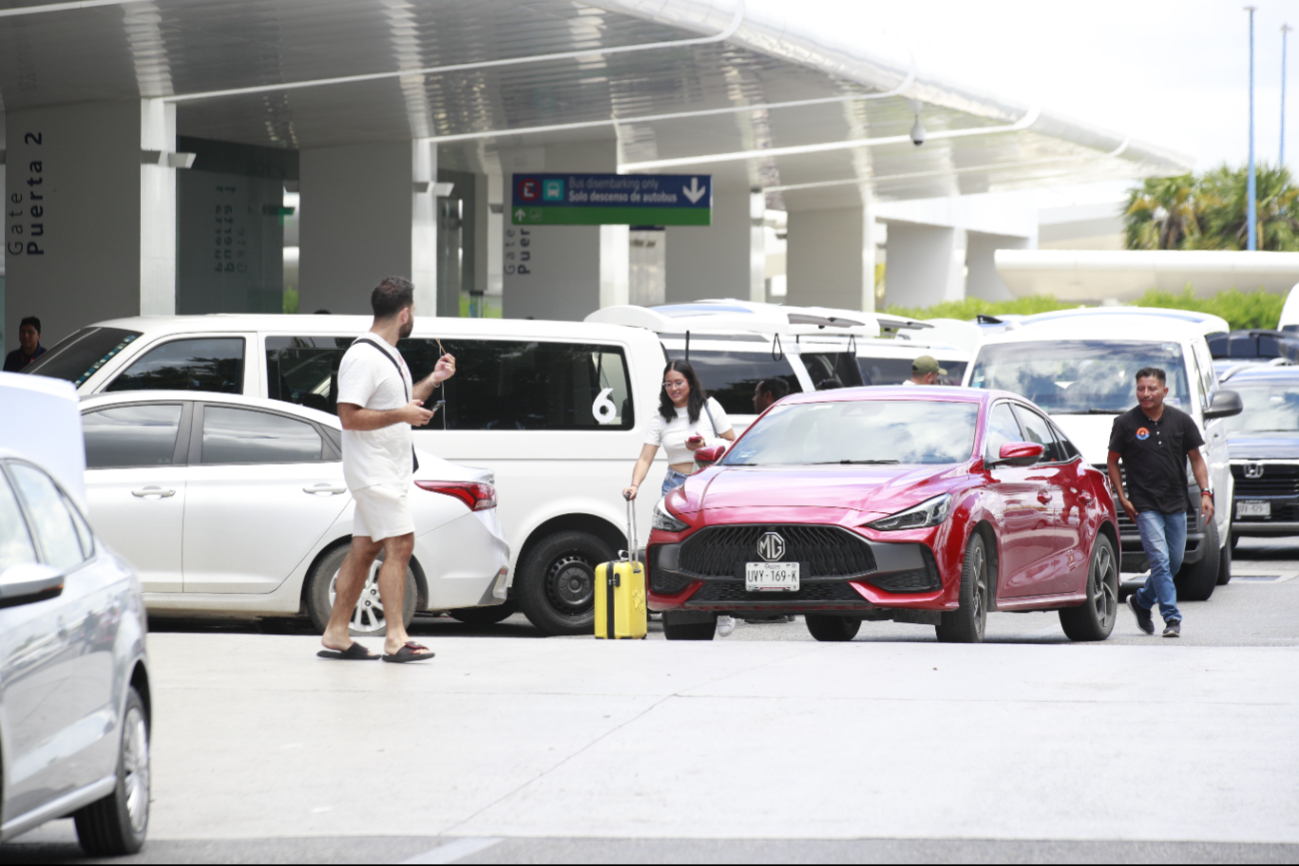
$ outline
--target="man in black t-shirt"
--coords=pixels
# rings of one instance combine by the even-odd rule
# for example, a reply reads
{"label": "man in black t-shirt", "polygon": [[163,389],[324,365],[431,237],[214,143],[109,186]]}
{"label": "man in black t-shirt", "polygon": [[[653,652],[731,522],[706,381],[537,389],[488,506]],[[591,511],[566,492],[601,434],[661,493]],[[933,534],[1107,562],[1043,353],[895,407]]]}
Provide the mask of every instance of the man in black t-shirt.
{"label": "man in black t-shirt", "polygon": [[[1150,567],[1150,576],[1142,589],[1127,599],[1140,627],[1147,635],[1155,632],[1150,610],[1157,601],[1166,624],[1165,637],[1180,637],[1181,614],[1177,607],[1173,576],[1180,568],[1185,554],[1187,494],[1185,463],[1189,457],[1196,482],[1202,491],[1200,507],[1206,522],[1213,519],[1214,504],[1205,463],[1199,449],[1205,443],[1196,424],[1189,415],[1163,402],[1168,392],[1164,370],[1152,367],[1139,370],[1136,375],[1138,406],[1115,419],[1109,444],[1108,473],[1122,509],[1137,525]],[[1119,469],[1120,458],[1127,473],[1127,490],[1125,494]]]}

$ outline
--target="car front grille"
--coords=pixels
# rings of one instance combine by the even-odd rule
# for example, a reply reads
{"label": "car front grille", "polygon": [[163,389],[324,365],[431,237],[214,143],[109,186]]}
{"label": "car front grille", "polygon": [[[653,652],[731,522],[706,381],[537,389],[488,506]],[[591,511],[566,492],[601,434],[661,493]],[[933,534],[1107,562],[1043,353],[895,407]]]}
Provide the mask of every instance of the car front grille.
{"label": "car front grille", "polygon": [[865,603],[865,599],[846,581],[832,581],[802,583],[798,592],[748,592],[743,581],[711,581],[706,583],[689,599],[688,603],[769,602],[850,602]]}
{"label": "car front grille", "polygon": [[1264,471],[1260,478],[1245,478],[1245,465],[1233,464],[1231,468],[1234,480],[1236,498],[1269,497],[1299,497],[1299,466],[1293,465],[1269,463],[1265,461],[1258,461]]}
{"label": "car front grille", "polygon": [[746,563],[762,561],[757,549],[759,541],[767,532],[775,532],[784,538],[786,549],[780,561],[800,563],[802,579],[858,577],[876,571],[876,561],[868,543],[848,531],[838,527],[791,525],[747,525],[741,526],[706,527],[693,535],[682,544],[680,562],[681,570],[699,578],[744,578]]}

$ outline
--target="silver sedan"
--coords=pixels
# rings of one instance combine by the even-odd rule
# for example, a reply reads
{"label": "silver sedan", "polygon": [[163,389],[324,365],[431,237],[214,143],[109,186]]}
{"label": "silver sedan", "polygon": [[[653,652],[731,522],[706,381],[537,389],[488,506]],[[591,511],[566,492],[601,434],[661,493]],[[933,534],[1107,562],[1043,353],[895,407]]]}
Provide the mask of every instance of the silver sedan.
{"label": "silver sedan", "polygon": [[71,497],[43,469],[12,451],[0,451],[0,841],[8,840],[47,821],[73,815],[81,845],[94,856],[131,854],[141,849],[147,832],[150,795],[149,735],[150,699],[146,652],[146,616],[140,586],[132,568],[100,541]]}

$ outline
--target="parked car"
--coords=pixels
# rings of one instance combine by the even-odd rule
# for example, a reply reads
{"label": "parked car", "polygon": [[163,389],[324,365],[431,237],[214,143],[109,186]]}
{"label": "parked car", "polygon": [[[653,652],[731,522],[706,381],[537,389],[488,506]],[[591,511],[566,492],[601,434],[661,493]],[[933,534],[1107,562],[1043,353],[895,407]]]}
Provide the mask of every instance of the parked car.
{"label": "parked car", "polygon": [[[458,371],[436,394],[447,406],[429,426],[415,430],[415,445],[447,459],[491,471],[499,494],[498,510],[511,550],[511,598],[540,630],[549,634],[586,634],[593,626],[594,568],[627,546],[625,505],[618,493],[626,484],[658,401],[665,356],[653,334],[641,329],[567,322],[417,317],[414,333],[398,346],[416,378],[431,372],[442,347],[456,356]],[[211,315],[120,319],[87,327],[52,348],[26,371],[71,380],[83,396],[164,388],[265,397],[327,412],[336,410],[338,365],[350,342],[372,325],[369,316]],[[653,503],[649,496],[637,503],[639,518],[647,524]],[[659,486],[661,474],[644,483]]]}
{"label": "parked car", "polygon": [[1238,371],[1230,379],[1230,387],[1239,394],[1243,404],[1243,413],[1226,421],[1234,483],[1232,545],[1245,536],[1278,536],[1299,534],[1299,367],[1273,367],[1261,366]]}
{"label": "parked car", "polygon": [[[350,543],[354,503],[342,476],[340,423],[335,416],[301,406],[246,396],[167,391],[101,394],[81,401],[87,460],[86,483],[90,514],[108,542],[138,567],[149,609],[155,612],[307,616],[322,630],[332,611],[335,580]],[[408,623],[416,610],[446,611],[468,622],[494,621],[504,615],[509,553],[497,513],[492,475],[422,452],[409,502],[416,527],[415,549],[408,568],[404,618]],[[377,588],[378,562],[374,563],[352,621],[353,634],[378,634],[387,620]]]}
{"label": "parked car", "polygon": [[[662,612],[667,639],[711,639],[717,615],[804,614],[809,632],[820,641],[851,640],[863,621],[886,620],[934,625],[940,641],[981,642],[989,610],[1057,610],[1066,635],[1075,640],[1101,640],[1111,634],[1119,602],[1118,517],[1102,474],[1087,465],[1071,441],[1026,399],[1001,391],[910,387],[846,389],[789,397],[763,414],[714,466],[694,476],[657,506],[648,549],[649,608]],[[718,459],[721,449],[707,449],[702,459]]]}
{"label": "parked car", "polygon": [[[1240,412],[1239,397],[1218,385],[1205,335],[1225,330],[1224,320],[1202,314],[1135,308],[1065,311],[1027,317],[1003,333],[985,338],[965,375],[968,387],[1005,390],[1022,395],[1040,407],[1080,448],[1087,462],[1104,472],[1107,464],[1109,439],[1115,417],[1135,406],[1135,373],[1143,367],[1159,367],[1167,372],[1168,404],[1189,413],[1199,426],[1206,444],[1202,450],[1219,503],[1231,501],[1233,485],[1224,419]],[[1231,579],[1231,508],[1218,508],[1213,521],[1206,525],[1200,517],[1200,492],[1187,461],[1187,543],[1184,564],[1176,577],[1179,599],[1208,600],[1216,586]],[[1136,526],[1122,513],[1118,514],[1123,571],[1131,573],[1145,572],[1149,567]]]}
{"label": "parked car", "polygon": [[902,384],[911,378],[911,363],[922,354],[933,354],[948,372],[945,384],[959,384],[970,355],[965,349],[925,338],[933,325],[901,317],[826,308],[777,305],[733,300],[707,300],[651,307],[611,306],[590,314],[585,321],[641,328],[655,333],[669,358],[689,360],[695,367],[706,390],[721,403],[739,434],[756,418],[753,399],[756,384],[764,378],[783,378],[792,393],[815,391],[822,382],[833,378],[846,387]]}
{"label": "parked car", "polygon": [[1252,329],[1213,334],[1207,338],[1215,369],[1220,379],[1231,371],[1259,364],[1287,365],[1299,362],[1299,335],[1275,330]]}
{"label": "parked car", "polygon": [[[69,486],[25,452],[0,447],[0,843],[57,818],[73,817],[81,846],[94,857],[139,852],[147,835],[151,796],[149,747],[152,707],[146,643],[147,620],[140,584],[131,566],[96,534]],[[23,430],[38,452],[48,442],[81,445],[74,390],[65,385],[43,389],[43,412],[6,425]],[[0,406],[17,407],[33,392],[16,374],[0,374]]]}

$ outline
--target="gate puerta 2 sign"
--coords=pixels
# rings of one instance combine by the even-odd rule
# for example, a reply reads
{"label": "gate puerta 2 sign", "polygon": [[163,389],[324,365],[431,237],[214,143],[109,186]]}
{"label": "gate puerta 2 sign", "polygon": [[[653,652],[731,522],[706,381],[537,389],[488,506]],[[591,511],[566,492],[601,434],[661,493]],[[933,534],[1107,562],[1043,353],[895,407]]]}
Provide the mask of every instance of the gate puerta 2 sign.
{"label": "gate puerta 2 sign", "polygon": [[711,175],[534,174],[514,174],[511,219],[512,225],[590,225],[613,224],[667,226],[711,226],[712,200]]}

